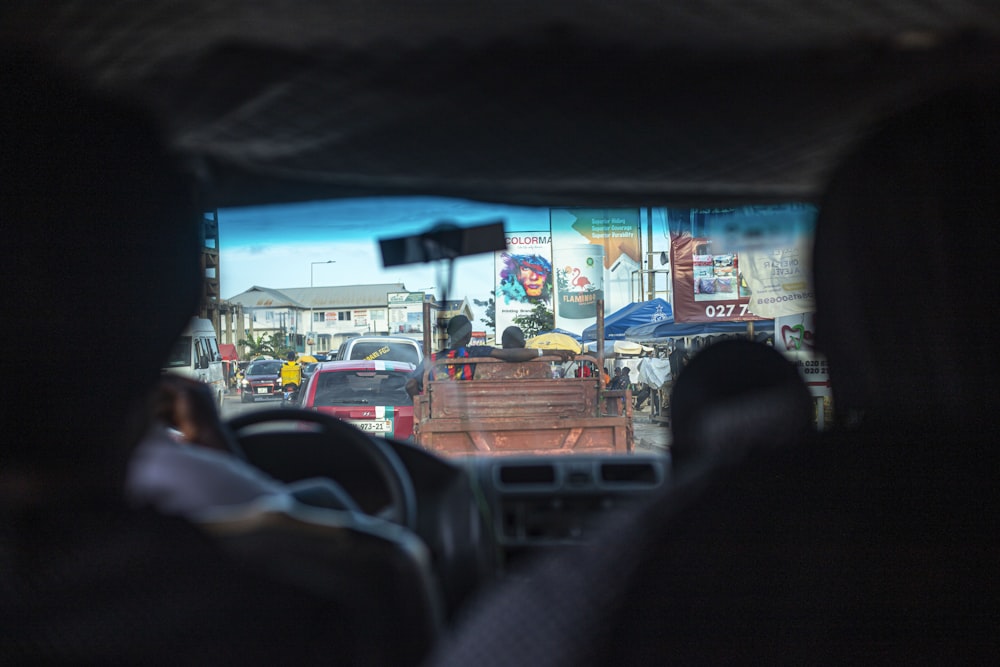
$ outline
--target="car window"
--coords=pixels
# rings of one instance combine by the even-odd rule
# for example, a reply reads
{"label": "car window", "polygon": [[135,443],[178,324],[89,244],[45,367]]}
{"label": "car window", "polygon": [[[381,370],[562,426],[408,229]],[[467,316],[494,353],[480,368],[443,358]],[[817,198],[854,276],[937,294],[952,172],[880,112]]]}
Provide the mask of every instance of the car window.
{"label": "car window", "polygon": [[[536,431],[565,429],[565,441],[600,452],[665,453],[669,443],[671,382],[696,352],[726,338],[747,338],[772,345],[799,365],[813,392],[818,428],[833,419],[824,361],[813,351],[808,251],[817,207],[803,203],[711,208],[640,206],[611,209],[507,206],[432,196],[342,200],[218,210],[221,291],[229,303],[243,309],[244,353],[270,354],[282,359],[289,351],[318,358],[336,348],[353,360],[419,362],[418,347],[437,354],[448,349],[450,320],[466,317],[475,357],[499,347],[502,331],[517,326],[526,345],[569,346],[587,356],[572,363],[551,361],[525,368],[466,364],[434,377],[468,378],[480,388],[455,387],[450,395],[427,393],[430,404],[424,417],[445,414],[463,419],[479,442],[512,442],[489,424],[540,424]],[[417,237],[445,221],[457,240],[467,235],[489,250],[442,261],[394,264],[382,256],[383,242]],[[357,376],[331,394],[335,379],[319,373],[316,401],[382,400],[375,386]],[[577,438],[570,426],[584,417],[581,406],[602,417],[607,428]],[[226,415],[271,407],[265,402],[242,404],[234,400]],[[579,380],[573,383],[537,385],[543,378]],[[487,240],[491,222],[502,229],[499,239]],[[377,337],[409,337],[412,345]],[[611,398],[603,394],[612,386],[623,395]],[[625,367],[630,371],[628,382],[616,380]],[[605,338],[597,340],[598,311]],[[274,361],[268,372],[278,374],[281,361]],[[526,445],[523,453],[542,451]]]}
{"label": "car window", "polygon": [[349,405],[412,405],[412,399],[404,389],[408,377],[407,373],[396,372],[382,373],[370,371],[343,371],[320,371],[311,381],[316,384],[314,403],[314,407]]}
{"label": "car window", "polygon": [[248,375],[255,375],[276,374],[280,372],[281,362],[273,361],[268,361],[264,362],[255,362],[250,365],[247,372]]}
{"label": "car window", "polygon": [[192,362],[192,338],[189,336],[182,336],[173,345],[165,363],[163,368],[182,368],[190,366]]}
{"label": "car window", "polygon": [[416,365],[421,362],[416,345],[402,343],[373,341],[375,342],[360,341],[351,344],[350,359],[378,360],[385,361],[398,361]]}

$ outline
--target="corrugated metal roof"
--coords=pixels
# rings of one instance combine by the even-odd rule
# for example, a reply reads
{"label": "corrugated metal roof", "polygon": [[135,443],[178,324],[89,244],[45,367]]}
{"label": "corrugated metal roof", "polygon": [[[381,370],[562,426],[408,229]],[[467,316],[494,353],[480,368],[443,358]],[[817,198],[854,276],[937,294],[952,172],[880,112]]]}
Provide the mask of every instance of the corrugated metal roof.
{"label": "corrugated metal roof", "polygon": [[286,307],[304,309],[317,309],[386,307],[388,293],[407,291],[403,283],[383,283],[381,284],[280,288],[270,288],[255,286],[240,294],[231,297],[229,301],[240,304],[247,308],[279,308]]}

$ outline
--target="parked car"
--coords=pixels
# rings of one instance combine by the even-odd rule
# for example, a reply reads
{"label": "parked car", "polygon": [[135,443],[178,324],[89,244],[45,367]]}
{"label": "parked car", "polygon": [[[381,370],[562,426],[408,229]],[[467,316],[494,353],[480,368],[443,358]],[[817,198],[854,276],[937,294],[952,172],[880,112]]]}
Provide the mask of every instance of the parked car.
{"label": "parked car", "polygon": [[241,402],[246,403],[253,402],[259,398],[268,399],[281,399],[281,384],[280,375],[282,362],[278,360],[258,360],[250,363],[246,370],[241,385]]}
{"label": "parked car", "polygon": [[393,361],[343,360],[318,364],[310,379],[302,399],[301,407],[315,410],[337,417],[371,435],[407,440],[413,435],[413,401],[404,388],[409,375],[415,368],[415,364]]}
{"label": "parked car", "polygon": [[418,365],[423,357],[422,343],[411,338],[396,336],[358,336],[347,340],[341,345],[336,358],[340,360],[372,360],[405,362]]}

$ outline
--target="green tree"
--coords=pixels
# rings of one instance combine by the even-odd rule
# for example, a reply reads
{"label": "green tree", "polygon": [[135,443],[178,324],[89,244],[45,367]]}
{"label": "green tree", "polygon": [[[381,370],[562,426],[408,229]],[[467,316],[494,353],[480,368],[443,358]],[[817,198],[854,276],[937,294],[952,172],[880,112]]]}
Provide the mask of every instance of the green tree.
{"label": "green tree", "polygon": [[275,352],[271,340],[270,334],[259,334],[258,336],[239,340],[238,343],[246,352],[247,356],[251,359],[265,354],[274,356]]}
{"label": "green tree", "polygon": [[553,312],[543,303],[537,303],[529,314],[516,317],[513,320],[514,324],[521,328],[524,334],[525,338],[529,338],[539,334],[539,333],[552,330],[555,325]]}
{"label": "green tree", "polygon": [[292,336],[289,335],[285,327],[283,326],[276,332],[272,333],[270,339],[271,347],[274,351],[275,356],[280,359],[285,359],[289,352],[296,352],[292,340]]}
{"label": "green tree", "polygon": [[491,297],[487,300],[472,299],[476,306],[486,307],[485,316],[479,319],[486,325],[486,327],[496,335],[495,312],[495,290],[490,290]]}

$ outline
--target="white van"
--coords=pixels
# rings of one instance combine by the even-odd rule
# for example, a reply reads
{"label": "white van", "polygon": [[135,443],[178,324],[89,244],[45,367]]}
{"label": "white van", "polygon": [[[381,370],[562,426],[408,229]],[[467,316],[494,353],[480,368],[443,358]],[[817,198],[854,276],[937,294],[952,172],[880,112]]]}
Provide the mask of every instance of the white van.
{"label": "white van", "polygon": [[211,386],[215,394],[217,405],[221,408],[226,391],[226,384],[221,354],[219,349],[215,329],[209,319],[193,318],[182,335],[175,343],[163,367],[163,372],[174,373],[199,380]]}

